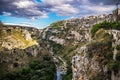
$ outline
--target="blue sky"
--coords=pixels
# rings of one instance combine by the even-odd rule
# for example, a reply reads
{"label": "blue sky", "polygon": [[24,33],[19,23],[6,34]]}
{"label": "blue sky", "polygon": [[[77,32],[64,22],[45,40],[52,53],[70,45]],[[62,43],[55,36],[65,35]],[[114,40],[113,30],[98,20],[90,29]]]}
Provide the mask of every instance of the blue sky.
{"label": "blue sky", "polygon": [[67,16],[58,16],[54,13],[50,13],[48,16],[50,17],[46,18],[42,18],[31,20],[33,19],[28,18],[20,17],[22,18],[13,16],[0,15],[0,19],[4,24],[17,25],[24,25],[22,26],[26,25],[24,26],[30,26],[42,29],[48,26],[52,23],[57,21],[64,20],[68,18]]}
{"label": "blue sky", "polygon": [[1,20],[4,24],[19,25],[29,25],[34,27],[41,28],[41,29],[47,27],[45,26],[49,26],[52,23],[56,21],[72,18],[78,18],[91,15],[97,15],[107,13],[113,12],[111,11],[115,9],[115,4],[116,4],[115,0],[0,0],[0,22]]}

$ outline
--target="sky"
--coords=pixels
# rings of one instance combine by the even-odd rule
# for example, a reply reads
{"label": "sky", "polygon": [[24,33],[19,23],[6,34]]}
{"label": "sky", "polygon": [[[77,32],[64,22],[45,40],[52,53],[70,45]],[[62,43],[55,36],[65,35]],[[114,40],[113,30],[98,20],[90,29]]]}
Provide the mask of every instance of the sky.
{"label": "sky", "polygon": [[92,15],[106,14],[110,13],[116,8],[115,3],[116,5],[116,0],[0,0],[0,21],[1,21],[5,24],[17,25],[21,25],[34,27],[42,29],[50,25],[51,23],[62,20],[74,18],[79,18]]}

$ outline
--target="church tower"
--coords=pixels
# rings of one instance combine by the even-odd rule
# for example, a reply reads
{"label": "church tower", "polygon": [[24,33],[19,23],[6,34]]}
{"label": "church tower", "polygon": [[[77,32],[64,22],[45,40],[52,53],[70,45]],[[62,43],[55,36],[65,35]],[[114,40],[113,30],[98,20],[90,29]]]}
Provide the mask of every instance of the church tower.
{"label": "church tower", "polygon": [[116,22],[120,21],[120,8],[119,8],[113,11],[113,17],[114,21],[118,21]]}
{"label": "church tower", "polygon": [[114,21],[118,21],[116,22],[120,21],[120,11],[119,4],[119,0],[117,0],[116,3],[116,10],[113,11],[113,17]]}

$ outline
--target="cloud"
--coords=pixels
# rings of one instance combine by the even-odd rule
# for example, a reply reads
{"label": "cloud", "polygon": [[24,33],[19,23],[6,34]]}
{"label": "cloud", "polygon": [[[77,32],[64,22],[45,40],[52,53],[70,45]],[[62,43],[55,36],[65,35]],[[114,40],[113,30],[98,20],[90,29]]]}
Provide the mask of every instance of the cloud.
{"label": "cloud", "polygon": [[34,2],[25,0],[26,1],[23,1],[13,2],[13,5],[17,6],[17,8],[27,8],[32,7],[36,5]]}
{"label": "cloud", "polygon": [[97,4],[97,5],[102,3],[104,5],[115,5],[117,1],[118,0],[89,0],[91,3],[96,4]]}
{"label": "cloud", "polygon": [[9,16],[8,13],[12,13],[9,15],[19,17],[32,18],[30,19],[37,18],[44,18],[49,17],[47,15],[48,13],[45,9],[44,11],[44,7],[41,7],[42,5],[38,3],[37,3],[33,0],[0,0],[0,15],[4,15]]}
{"label": "cloud", "polygon": [[50,6],[51,13],[52,12],[54,12],[58,14],[58,15],[67,16],[78,16],[76,15],[81,16],[82,14],[82,16],[86,15],[85,16],[87,15],[100,14],[112,12],[113,9],[114,11],[115,7],[114,8],[115,4],[115,1],[113,0],[108,0],[110,1],[106,0],[58,0],[60,1],[56,0],[43,0],[43,3]]}
{"label": "cloud", "polygon": [[4,16],[10,16],[11,14],[12,13],[6,12],[2,12]]}
{"label": "cloud", "polygon": [[79,12],[80,11],[76,8],[68,4],[63,4],[65,5],[56,6],[50,10],[59,14],[60,15],[66,16],[65,15],[67,16],[75,14],[78,14]]}
{"label": "cloud", "polygon": [[59,15],[64,16],[68,16],[76,14],[80,13],[79,12],[79,10],[71,4],[75,1],[73,0],[58,0],[60,1],[56,0],[42,0],[44,5],[48,6],[50,12],[54,12],[58,14]]}
{"label": "cloud", "polygon": [[13,16],[20,17],[31,18],[33,20],[37,18],[47,18],[49,13],[53,12],[57,14],[57,15],[64,16],[82,16],[95,14],[99,14],[112,12],[113,9],[115,9],[115,1],[113,0],[41,0],[41,2],[37,2],[36,0],[0,0],[0,15]]}

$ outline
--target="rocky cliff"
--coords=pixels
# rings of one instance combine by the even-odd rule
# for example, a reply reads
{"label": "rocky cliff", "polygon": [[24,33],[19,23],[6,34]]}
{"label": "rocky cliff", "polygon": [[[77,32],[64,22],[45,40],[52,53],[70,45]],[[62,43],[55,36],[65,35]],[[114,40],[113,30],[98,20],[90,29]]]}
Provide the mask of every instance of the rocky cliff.
{"label": "rocky cliff", "polygon": [[[71,80],[119,80],[119,59],[117,62],[116,58],[120,54],[118,53],[119,51],[115,48],[120,45],[119,38],[119,32],[120,34],[119,28],[119,23],[115,23],[115,19],[113,14],[105,15],[104,13],[103,15],[95,16],[91,16],[79,19],[73,19],[56,22],[50,25],[49,27],[45,28],[41,34],[42,35],[41,38],[43,39],[43,43],[41,44],[46,44],[46,49],[50,51],[52,54],[57,55],[61,57],[67,62],[68,66],[66,77],[64,76],[63,75],[63,80]],[[94,27],[94,26],[95,25],[99,27],[93,28],[98,31],[95,32],[92,28]],[[72,70],[71,72],[71,67],[69,66],[72,66]],[[72,65],[69,63],[72,62]],[[101,26],[98,25],[100,24]],[[114,26],[117,25],[118,25],[118,26]],[[113,29],[112,27],[113,25]]]}
{"label": "rocky cliff", "polygon": [[[34,34],[36,34],[38,32],[37,29],[33,28],[19,27],[3,25],[4,26],[0,26],[0,46],[1,44],[0,48],[3,49],[1,48],[6,48],[10,50],[10,49],[17,48],[25,49],[26,48],[33,45],[37,45],[38,44],[34,37],[33,38]],[[28,29],[30,30],[27,30]]]}
{"label": "rocky cliff", "polygon": [[[41,30],[35,28],[29,27],[19,26],[15,26],[0,24],[0,80],[39,80],[47,80],[56,79],[56,72],[55,65],[54,63],[51,55],[50,52],[40,45],[39,44],[40,41],[38,39],[40,36]],[[46,75],[41,75],[44,74]],[[49,69],[48,67],[49,65]]]}

